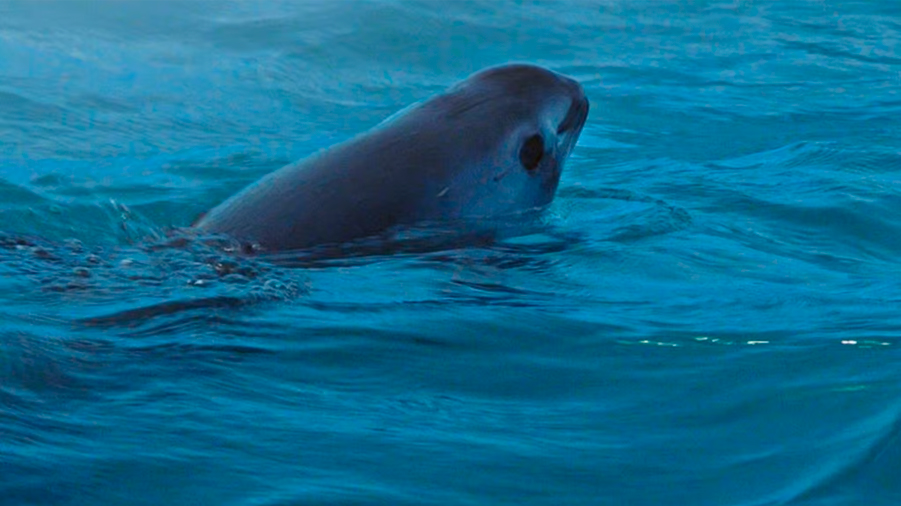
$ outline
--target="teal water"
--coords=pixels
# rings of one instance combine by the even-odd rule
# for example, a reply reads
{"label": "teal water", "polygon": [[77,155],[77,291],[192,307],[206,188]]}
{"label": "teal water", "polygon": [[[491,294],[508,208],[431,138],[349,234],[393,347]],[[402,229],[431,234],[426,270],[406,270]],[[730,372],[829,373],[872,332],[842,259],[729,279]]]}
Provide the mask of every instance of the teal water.
{"label": "teal water", "polygon": [[[901,190],[901,6],[886,1],[553,1],[339,1],[310,2],[4,2],[0,13],[0,505],[596,504],[611,505],[895,505],[901,503]],[[582,81],[592,105],[588,122],[539,230],[495,243],[341,259],[298,266],[237,257],[210,244],[167,244],[170,233],[259,176],[358,132],[484,67],[511,61],[541,64]]]}

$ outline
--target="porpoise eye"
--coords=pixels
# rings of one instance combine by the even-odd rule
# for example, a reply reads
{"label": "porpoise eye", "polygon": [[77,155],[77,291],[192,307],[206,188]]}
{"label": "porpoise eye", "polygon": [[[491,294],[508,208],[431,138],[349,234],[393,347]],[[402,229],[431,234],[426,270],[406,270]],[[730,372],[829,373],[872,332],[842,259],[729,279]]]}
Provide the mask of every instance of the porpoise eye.
{"label": "porpoise eye", "polygon": [[519,155],[523,167],[528,171],[534,171],[540,163],[544,153],[544,143],[541,135],[535,134],[527,139],[521,148]]}

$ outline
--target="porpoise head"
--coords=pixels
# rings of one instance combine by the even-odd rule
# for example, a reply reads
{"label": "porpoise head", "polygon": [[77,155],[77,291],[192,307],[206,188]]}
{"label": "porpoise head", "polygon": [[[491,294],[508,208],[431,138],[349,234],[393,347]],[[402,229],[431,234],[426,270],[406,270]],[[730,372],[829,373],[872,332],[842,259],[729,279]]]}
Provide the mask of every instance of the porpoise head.
{"label": "porpoise head", "polygon": [[512,64],[487,69],[477,73],[424,104],[422,111],[444,122],[441,143],[457,147],[458,152],[444,155],[457,161],[452,174],[435,187],[434,200],[426,203],[435,215],[443,218],[492,217],[544,207],[553,200],[565,162],[575,146],[588,115],[589,103],[580,84],[574,80],[541,67],[525,64]]}

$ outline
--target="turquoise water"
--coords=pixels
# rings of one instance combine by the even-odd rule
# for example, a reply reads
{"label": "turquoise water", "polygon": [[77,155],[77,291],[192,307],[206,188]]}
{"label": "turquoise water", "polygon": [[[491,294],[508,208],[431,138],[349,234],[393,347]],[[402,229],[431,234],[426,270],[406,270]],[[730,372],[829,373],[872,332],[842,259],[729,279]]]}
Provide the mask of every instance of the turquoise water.
{"label": "turquoise water", "polygon": [[[0,505],[596,504],[611,505],[895,505],[901,503],[901,190],[901,6],[885,1],[502,2],[485,1],[155,2],[5,2],[0,10]],[[582,81],[592,105],[588,122],[539,229],[495,243],[339,259],[298,266],[234,257],[213,244],[172,243],[170,235],[236,190],[287,163],[369,128],[402,107],[431,95],[482,68],[512,60],[541,64]]]}

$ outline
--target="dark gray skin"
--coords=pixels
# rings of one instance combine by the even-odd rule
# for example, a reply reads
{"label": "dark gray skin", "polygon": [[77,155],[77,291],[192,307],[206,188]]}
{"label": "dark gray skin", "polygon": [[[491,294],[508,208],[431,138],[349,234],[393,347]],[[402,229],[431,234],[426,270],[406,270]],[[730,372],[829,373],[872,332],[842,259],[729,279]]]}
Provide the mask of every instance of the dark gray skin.
{"label": "dark gray skin", "polygon": [[257,243],[269,251],[296,250],[324,244],[340,243],[379,234],[395,226],[437,221],[496,218],[547,206],[554,196],[565,161],[574,147],[586,119],[589,105],[581,86],[576,81],[537,66],[517,64],[484,69],[429,100],[411,106],[367,132],[269,174],[208,212],[195,225],[196,229]]}

